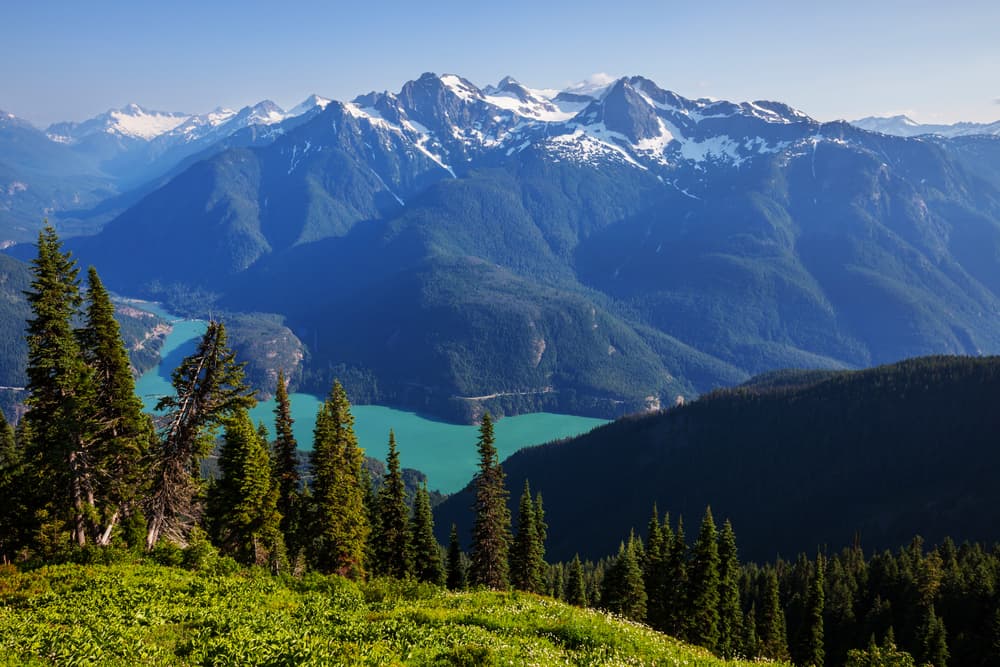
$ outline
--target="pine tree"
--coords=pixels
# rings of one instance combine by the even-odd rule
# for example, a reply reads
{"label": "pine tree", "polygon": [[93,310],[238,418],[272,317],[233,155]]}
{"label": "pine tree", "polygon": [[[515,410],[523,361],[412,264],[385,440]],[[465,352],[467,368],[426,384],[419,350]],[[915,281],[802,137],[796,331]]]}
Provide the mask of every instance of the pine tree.
{"label": "pine tree", "polygon": [[285,569],[285,549],[280,527],[280,514],[277,509],[278,489],[273,482],[266,438],[254,427],[245,409],[237,409],[227,420],[218,462],[221,477],[212,489],[209,506],[215,540],[222,552],[247,565],[270,566],[274,569]]}
{"label": "pine tree", "polygon": [[711,508],[706,508],[697,539],[691,552],[691,564],[688,569],[687,638],[692,644],[703,646],[711,651],[717,650],[719,643],[719,545]]}
{"label": "pine tree", "polygon": [[405,490],[394,433],[390,429],[386,464],[387,472],[375,500],[375,513],[378,519],[373,524],[373,548],[375,560],[374,569],[377,574],[398,578],[404,578],[413,573],[410,548],[411,541],[409,519],[409,508],[407,507]]}
{"label": "pine tree", "polygon": [[757,628],[758,620],[756,608],[756,603],[754,602],[744,617],[743,622],[744,632],[742,640],[743,657],[749,660],[755,659],[760,653],[759,641],[756,628]]}
{"label": "pine tree", "polygon": [[314,505],[312,515],[315,524],[306,528],[313,537],[310,551],[313,564],[319,571],[357,578],[364,577],[364,556],[370,528],[364,501],[365,494],[362,471],[363,453],[358,446],[353,427],[353,418],[346,393],[339,382],[335,382],[330,395],[319,410],[314,431],[314,446],[310,460],[313,481],[312,496]]}
{"label": "pine tree", "polygon": [[759,640],[759,647],[758,656],[780,661],[789,661],[789,656],[785,618],[780,599],[777,575],[772,569],[767,572],[765,607],[762,614],[761,623],[758,634]]}
{"label": "pine tree", "polygon": [[525,479],[525,486],[519,503],[518,526],[511,553],[510,570],[511,582],[516,589],[540,594],[544,593],[544,571],[545,567],[541,540],[544,531],[539,528],[536,514],[535,505],[532,500],[529,484]]}
{"label": "pine tree", "polygon": [[633,533],[627,544],[622,543],[617,556],[609,569],[605,573],[601,596],[601,607],[632,620],[641,621],[645,620],[647,598],[643,582],[642,571],[637,553],[638,549],[637,541]]}
{"label": "pine tree", "polygon": [[469,579],[472,584],[503,590],[508,588],[509,580],[510,515],[507,506],[508,492],[505,486],[505,478],[494,443],[493,424],[490,416],[487,412],[483,417],[480,428],[480,435],[477,446],[480,458],[479,470],[475,478],[475,516]]}
{"label": "pine tree", "polygon": [[726,658],[732,658],[743,654],[742,640],[743,636],[742,620],[743,616],[740,601],[740,570],[735,533],[728,518],[724,523],[719,538],[719,632],[718,654]]}
{"label": "pine tree", "polygon": [[137,511],[147,477],[144,467],[154,436],[152,421],[143,411],[142,403],[136,394],[130,361],[121,336],[119,325],[114,316],[114,306],[95,269],[91,266],[88,271],[87,309],[85,327],[77,332],[83,359],[93,373],[93,410],[91,417],[94,428],[91,458],[94,467],[93,482],[99,501],[95,509],[103,527],[95,540],[97,544],[106,545],[111,541],[112,531],[122,518]]}
{"label": "pine tree", "polygon": [[153,473],[152,491],[147,503],[149,526],[147,534],[147,549],[151,550],[161,537],[183,545],[191,528],[199,521],[202,510],[199,499],[202,488],[200,480],[200,461],[211,451],[215,431],[236,411],[252,407],[255,403],[252,390],[245,385],[243,364],[236,361],[234,353],[229,349],[225,327],[221,322],[211,321],[195,352],[184,360],[171,374],[175,395],[162,397],[156,406],[158,411],[166,411],[164,427],[160,442],[153,453]]}
{"label": "pine tree", "polygon": [[26,422],[32,436],[25,459],[31,473],[27,483],[36,498],[31,502],[56,521],[55,530],[60,530],[59,524],[65,520],[74,541],[82,547],[96,531],[90,509],[96,501],[93,474],[90,464],[92,458],[94,397],[93,375],[85,363],[72,324],[82,304],[78,279],[79,269],[69,253],[63,253],[56,231],[47,224],[39,234],[37,256],[32,262],[33,281],[26,297],[34,316],[27,322],[28,359],[26,372],[28,392]]}
{"label": "pine tree", "polygon": [[536,549],[534,553],[533,568],[534,575],[535,580],[544,582],[546,580],[549,567],[545,559],[545,546],[547,539],[548,526],[545,519],[545,513],[542,496],[540,492],[535,494],[534,508],[536,532]]}
{"label": "pine tree", "polygon": [[569,604],[581,607],[587,607],[587,601],[586,588],[583,570],[578,554],[576,554],[569,567],[566,579],[566,586],[565,601]]}
{"label": "pine tree", "polygon": [[825,573],[826,565],[822,554],[817,554],[813,577],[810,582],[807,603],[807,626],[804,634],[805,644],[803,652],[805,659],[805,664],[814,667],[823,667],[825,658],[824,635],[825,583]]}
{"label": "pine tree", "polygon": [[286,540],[290,543],[294,541],[295,528],[300,478],[298,470],[298,446],[293,431],[294,420],[291,415],[291,408],[286,386],[286,382],[283,370],[279,370],[275,393],[275,409],[274,476],[277,482],[278,494],[278,510],[282,516],[281,528]]}
{"label": "pine tree", "polygon": [[441,548],[434,535],[434,526],[429,494],[425,483],[418,488],[414,499],[413,514],[411,528],[411,539],[413,547],[413,568],[416,578],[420,581],[441,585],[445,583],[445,574],[441,560]]}
{"label": "pine tree", "polygon": [[947,635],[943,620],[940,616],[936,615],[933,603],[926,608],[923,621],[918,631],[919,643],[919,661],[921,665],[930,665],[934,667],[946,667],[949,654],[947,643]]}
{"label": "pine tree", "polygon": [[458,534],[457,526],[453,523],[451,529],[446,566],[447,577],[446,582],[447,587],[451,590],[463,590],[466,586],[466,574]]}

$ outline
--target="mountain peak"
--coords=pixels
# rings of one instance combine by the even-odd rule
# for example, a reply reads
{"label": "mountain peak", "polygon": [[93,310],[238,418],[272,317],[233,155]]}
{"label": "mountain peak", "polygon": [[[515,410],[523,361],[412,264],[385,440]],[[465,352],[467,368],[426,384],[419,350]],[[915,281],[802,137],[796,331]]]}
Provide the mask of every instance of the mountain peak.
{"label": "mountain peak", "polygon": [[595,73],[585,79],[567,87],[561,92],[572,95],[589,97],[595,99],[600,99],[610,87],[618,81],[617,78],[605,73]]}

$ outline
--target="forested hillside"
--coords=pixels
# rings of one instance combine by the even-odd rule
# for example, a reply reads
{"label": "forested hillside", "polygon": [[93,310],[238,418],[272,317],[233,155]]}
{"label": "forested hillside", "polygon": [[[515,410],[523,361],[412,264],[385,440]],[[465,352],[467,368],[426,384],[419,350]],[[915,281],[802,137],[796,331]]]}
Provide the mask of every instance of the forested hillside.
{"label": "forested hillside", "polygon": [[[1000,391],[1000,358],[928,357],[863,371],[801,377],[801,383],[753,385],[715,392],[692,403],[658,414],[620,420],[575,439],[523,450],[503,462],[511,488],[518,489],[527,479],[543,496],[551,523],[550,552],[558,559],[570,559],[575,552],[595,557],[612,552],[630,527],[643,527],[653,502],[676,517],[695,518],[707,504],[741,528],[741,555],[758,562],[820,548],[838,549],[859,540],[867,548],[896,547],[918,533],[931,543],[945,538],[995,541],[1000,520],[1000,497],[994,481],[1000,473],[1000,452],[995,445],[1000,419],[994,400]],[[452,497],[438,509],[438,526],[469,526],[471,499],[468,490]]]}

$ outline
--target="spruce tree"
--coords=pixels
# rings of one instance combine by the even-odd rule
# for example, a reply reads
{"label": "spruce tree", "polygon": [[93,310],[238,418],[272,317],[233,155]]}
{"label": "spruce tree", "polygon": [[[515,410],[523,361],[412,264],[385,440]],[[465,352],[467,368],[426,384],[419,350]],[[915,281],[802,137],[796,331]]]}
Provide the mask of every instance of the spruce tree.
{"label": "spruce tree", "polygon": [[686,604],[687,596],[687,548],[683,525],[683,517],[678,517],[677,529],[674,534],[667,561],[668,584],[666,597],[669,614],[666,632],[680,638],[687,626]]}
{"label": "spruce tree", "polygon": [[688,621],[686,637],[689,641],[713,651],[718,650],[719,636],[719,592],[720,588],[718,538],[710,507],[707,508],[700,529],[698,537],[692,549],[692,557],[688,573]]}
{"label": "spruce tree", "polygon": [[544,561],[541,540],[543,531],[539,529],[535,508],[530,491],[529,482],[525,480],[524,490],[520,499],[518,517],[518,525],[511,553],[510,575],[512,584],[516,589],[540,594],[544,593]]}
{"label": "spruce tree", "polygon": [[154,448],[152,490],[147,502],[148,531],[147,536],[147,549],[151,550],[161,537],[182,545],[186,544],[188,533],[199,520],[202,512],[201,501],[200,461],[212,450],[216,429],[237,411],[254,406],[253,392],[244,382],[244,364],[238,363],[229,347],[224,324],[211,320],[195,352],[183,360],[171,375],[175,394],[161,398],[156,407],[158,411],[166,411],[160,443]]}
{"label": "spruce tree", "polygon": [[28,531],[31,527],[28,519],[30,515],[25,504],[24,494],[27,490],[25,485],[22,449],[16,439],[14,430],[7,421],[2,411],[0,411],[0,499],[4,499],[0,504],[0,562],[9,562],[15,558],[15,552],[26,545],[28,541]]}
{"label": "spruce tree", "polygon": [[[643,566],[644,582],[648,598],[647,622],[654,628],[662,631],[667,627],[669,615],[667,583],[668,579],[667,571],[670,546],[660,521],[656,504],[654,503],[647,531],[646,555]],[[672,540],[672,531],[669,536]]]}
{"label": "spruce tree", "polygon": [[300,478],[298,470],[298,446],[293,431],[294,420],[291,415],[291,408],[283,370],[279,370],[275,393],[275,435],[273,468],[278,490],[278,510],[282,516],[282,530],[287,542],[293,542],[294,538]]}
{"label": "spruce tree", "polygon": [[278,490],[272,478],[266,438],[254,428],[246,409],[239,408],[227,420],[218,462],[221,477],[212,488],[209,506],[215,540],[221,551],[246,565],[270,566],[276,570],[286,569],[284,540],[280,530],[280,514],[277,509]]}
{"label": "spruce tree", "polygon": [[566,579],[565,594],[565,601],[569,604],[580,607],[587,607],[587,602],[586,587],[582,565],[578,554],[576,554],[569,567]]}
{"label": "spruce tree", "polygon": [[533,575],[535,580],[544,582],[548,575],[549,567],[545,559],[545,546],[548,534],[548,526],[545,519],[545,513],[542,496],[539,492],[536,493],[533,507],[535,516],[536,536],[536,547],[534,551],[533,570]]}
{"label": "spruce tree", "polygon": [[644,586],[641,566],[639,562],[637,541],[633,533],[627,544],[621,543],[617,557],[605,573],[601,596],[601,606],[610,611],[635,621],[645,620],[647,598]]}
{"label": "spruce tree", "polygon": [[446,582],[447,587],[451,590],[463,590],[466,586],[466,574],[458,534],[457,526],[453,523],[451,529],[447,555],[446,570],[447,577]]}
{"label": "spruce tree", "polygon": [[398,449],[393,431],[390,430],[386,463],[387,471],[375,500],[375,513],[378,519],[373,524],[373,548],[375,560],[374,569],[376,574],[398,578],[404,578],[414,572],[410,549],[411,540],[409,516],[410,512],[406,502],[405,487],[400,466]]}
{"label": "spruce tree", "polygon": [[50,528],[59,532],[64,521],[74,542],[82,546],[96,533],[91,508],[96,502],[94,474],[92,468],[94,394],[93,375],[85,363],[72,324],[82,305],[78,279],[79,269],[69,253],[63,253],[61,244],[53,227],[47,224],[39,234],[37,256],[32,262],[33,280],[26,295],[33,316],[28,320],[26,336],[28,345],[27,374],[27,427],[32,435],[26,455],[30,476],[25,480],[35,498],[32,502],[55,522]]}
{"label": "spruce tree", "polygon": [[919,664],[937,667],[946,667],[949,656],[947,644],[947,635],[943,620],[940,616],[936,615],[933,603],[926,608],[923,620],[918,631],[919,646],[918,651]]}
{"label": "spruce tree", "polygon": [[742,620],[743,616],[740,600],[740,570],[735,533],[728,518],[724,523],[719,538],[719,634],[718,653],[725,658],[732,658],[743,654],[742,642],[743,638]]}
{"label": "spruce tree", "polygon": [[803,654],[805,658],[805,664],[814,667],[823,667],[825,658],[824,635],[825,585],[825,574],[826,564],[822,554],[817,554],[813,576],[810,582],[807,603],[807,614],[804,638]]}
{"label": "spruce tree", "polygon": [[416,578],[420,581],[441,585],[445,584],[445,572],[442,566],[441,557],[441,548],[434,535],[434,526],[429,494],[425,483],[418,488],[414,499],[413,514],[411,528],[411,539],[413,547],[413,571]]}
{"label": "spruce tree", "polygon": [[310,548],[312,563],[319,571],[357,578],[364,577],[364,557],[370,528],[364,501],[365,494],[362,469],[363,453],[358,446],[353,427],[353,418],[346,393],[339,382],[335,382],[330,395],[318,411],[314,433],[314,445],[310,460],[313,482],[312,492],[313,510],[311,514],[314,524],[305,528],[313,538]]}
{"label": "spruce tree", "polygon": [[759,643],[758,656],[779,661],[789,661],[789,656],[786,626],[784,612],[781,605],[777,575],[773,570],[768,570],[766,577],[766,592],[765,606],[762,612],[761,623],[758,633]]}
{"label": "spruce tree", "polygon": [[84,328],[78,331],[78,338],[84,360],[93,373],[93,410],[91,417],[94,429],[91,459],[94,464],[94,484],[101,502],[95,509],[103,527],[95,541],[104,546],[110,542],[112,531],[121,519],[137,511],[147,477],[144,466],[154,438],[153,422],[143,411],[143,404],[136,394],[130,361],[121,336],[119,325],[114,316],[114,306],[95,269],[91,266],[88,271],[88,281],[86,319]]}
{"label": "spruce tree", "polygon": [[510,515],[507,505],[508,493],[505,486],[505,478],[494,443],[493,426],[491,416],[487,412],[482,419],[477,447],[480,459],[479,469],[475,479],[475,515],[469,576],[471,584],[501,590],[507,589],[509,584]]}

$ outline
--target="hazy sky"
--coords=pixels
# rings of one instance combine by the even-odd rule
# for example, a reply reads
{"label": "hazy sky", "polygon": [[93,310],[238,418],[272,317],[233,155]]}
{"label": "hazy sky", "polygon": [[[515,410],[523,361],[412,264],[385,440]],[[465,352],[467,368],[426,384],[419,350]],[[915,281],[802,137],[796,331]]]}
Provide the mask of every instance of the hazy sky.
{"label": "hazy sky", "polygon": [[921,122],[990,121],[1000,119],[1000,1],[944,2],[857,0],[780,2],[729,0],[711,2],[554,0],[367,2],[212,2],[74,1],[8,2],[0,15],[0,108],[42,125],[59,120],[79,120],[133,101],[153,109],[204,112],[218,106],[239,107],[268,97],[288,109],[313,92],[340,100],[371,90],[394,90],[426,71],[458,73],[482,86],[509,74],[532,87],[561,87],[600,71],[614,75],[642,74],[680,95],[735,100],[773,99],[784,101],[822,120],[905,113]]}

